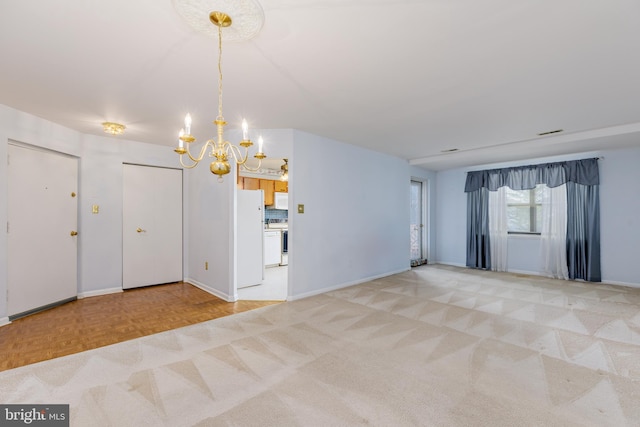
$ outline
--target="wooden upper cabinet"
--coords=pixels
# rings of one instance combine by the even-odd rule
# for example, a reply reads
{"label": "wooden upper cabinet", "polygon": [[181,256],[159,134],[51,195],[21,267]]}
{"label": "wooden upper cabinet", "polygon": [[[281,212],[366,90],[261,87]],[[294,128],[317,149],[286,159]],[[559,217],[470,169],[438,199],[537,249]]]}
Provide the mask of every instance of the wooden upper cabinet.
{"label": "wooden upper cabinet", "polygon": [[261,179],[259,183],[259,189],[264,190],[264,204],[269,206],[274,204],[274,192],[275,188],[274,185],[275,181],[271,180],[263,180]]}
{"label": "wooden upper cabinet", "polygon": [[287,181],[283,181],[277,180],[275,181],[274,182],[275,192],[288,192],[288,183]]}
{"label": "wooden upper cabinet", "polygon": [[261,189],[261,180],[257,178],[255,178],[243,177],[243,189],[248,190],[257,190]]}

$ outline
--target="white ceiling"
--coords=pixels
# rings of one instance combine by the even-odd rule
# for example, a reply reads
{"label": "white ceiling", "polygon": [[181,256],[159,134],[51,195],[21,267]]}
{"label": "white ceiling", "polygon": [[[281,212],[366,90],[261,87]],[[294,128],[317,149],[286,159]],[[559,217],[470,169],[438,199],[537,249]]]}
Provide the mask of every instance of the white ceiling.
{"label": "white ceiling", "polygon": [[[259,34],[249,41],[224,43],[224,113],[230,127],[237,127],[244,116],[254,128],[294,128],[408,159],[413,163],[433,170],[550,155],[640,145],[640,2],[636,0],[587,1],[583,0],[262,0],[265,22]],[[170,0],[3,0],[0,6],[0,102],[85,133],[102,134],[101,121],[118,121],[128,126],[124,138],[173,147],[185,113],[193,114],[193,133],[201,141],[214,135],[213,121],[217,112],[217,40],[195,33],[181,20]],[[564,128],[564,133],[539,138],[537,133]],[[264,141],[267,154],[269,145],[278,141]]]}

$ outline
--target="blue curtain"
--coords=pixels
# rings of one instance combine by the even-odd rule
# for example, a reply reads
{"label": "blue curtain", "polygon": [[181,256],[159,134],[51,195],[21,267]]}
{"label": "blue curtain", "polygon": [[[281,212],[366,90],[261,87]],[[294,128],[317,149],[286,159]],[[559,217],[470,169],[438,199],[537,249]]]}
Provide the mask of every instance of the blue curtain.
{"label": "blue curtain", "polygon": [[482,187],[472,192],[467,192],[467,253],[466,264],[468,267],[484,269],[491,269],[490,243],[489,228],[489,194],[487,188]]}
{"label": "blue curtain", "polygon": [[537,184],[543,184],[553,188],[567,183],[567,261],[570,278],[597,282],[601,281],[600,252],[599,174],[597,158],[550,163],[498,169],[468,172],[465,185],[467,195],[467,266],[477,268],[491,269],[491,255],[489,249],[488,191],[495,191],[504,185],[516,190],[534,189]]}
{"label": "blue curtain", "polygon": [[600,234],[599,189],[598,185],[588,186],[567,182],[567,259],[569,278],[574,279],[582,279],[586,281],[601,282],[600,254]]}

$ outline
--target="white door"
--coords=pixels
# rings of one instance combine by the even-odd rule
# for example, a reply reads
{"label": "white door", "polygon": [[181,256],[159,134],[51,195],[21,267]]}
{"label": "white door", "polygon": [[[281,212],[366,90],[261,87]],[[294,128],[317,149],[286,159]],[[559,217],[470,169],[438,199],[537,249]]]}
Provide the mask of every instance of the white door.
{"label": "white door", "polygon": [[183,281],[182,263],[183,253],[182,230],[182,170],[125,164],[123,174],[123,289],[166,283]]}
{"label": "white door", "polygon": [[77,296],[77,228],[77,174],[78,168],[77,159],[63,154],[10,144],[8,150],[8,307],[8,315],[24,314],[49,305],[71,299]]}
{"label": "white door", "polygon": [[237,193],[237,265],[237,289],[261,284],[264,276],[263,247],[264,221],[264,213],[263,190],[238,190]]}

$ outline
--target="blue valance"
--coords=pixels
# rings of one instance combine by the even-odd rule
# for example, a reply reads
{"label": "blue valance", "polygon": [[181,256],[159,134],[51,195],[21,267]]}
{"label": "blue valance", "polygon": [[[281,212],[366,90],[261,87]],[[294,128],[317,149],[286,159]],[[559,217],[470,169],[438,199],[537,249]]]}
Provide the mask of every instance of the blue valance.
{"label": "blue valance", "polygon": [[599,175],[597,158],[579,160],[497,169],[467,172],[465,192],[472,192],[484,187],[491,191],[497,191],[499,187],[507,186],[514,190],[522,190],[533,189],[538,184],[544,184],[552,188],[571,182],[584,185],[599,185]]}

